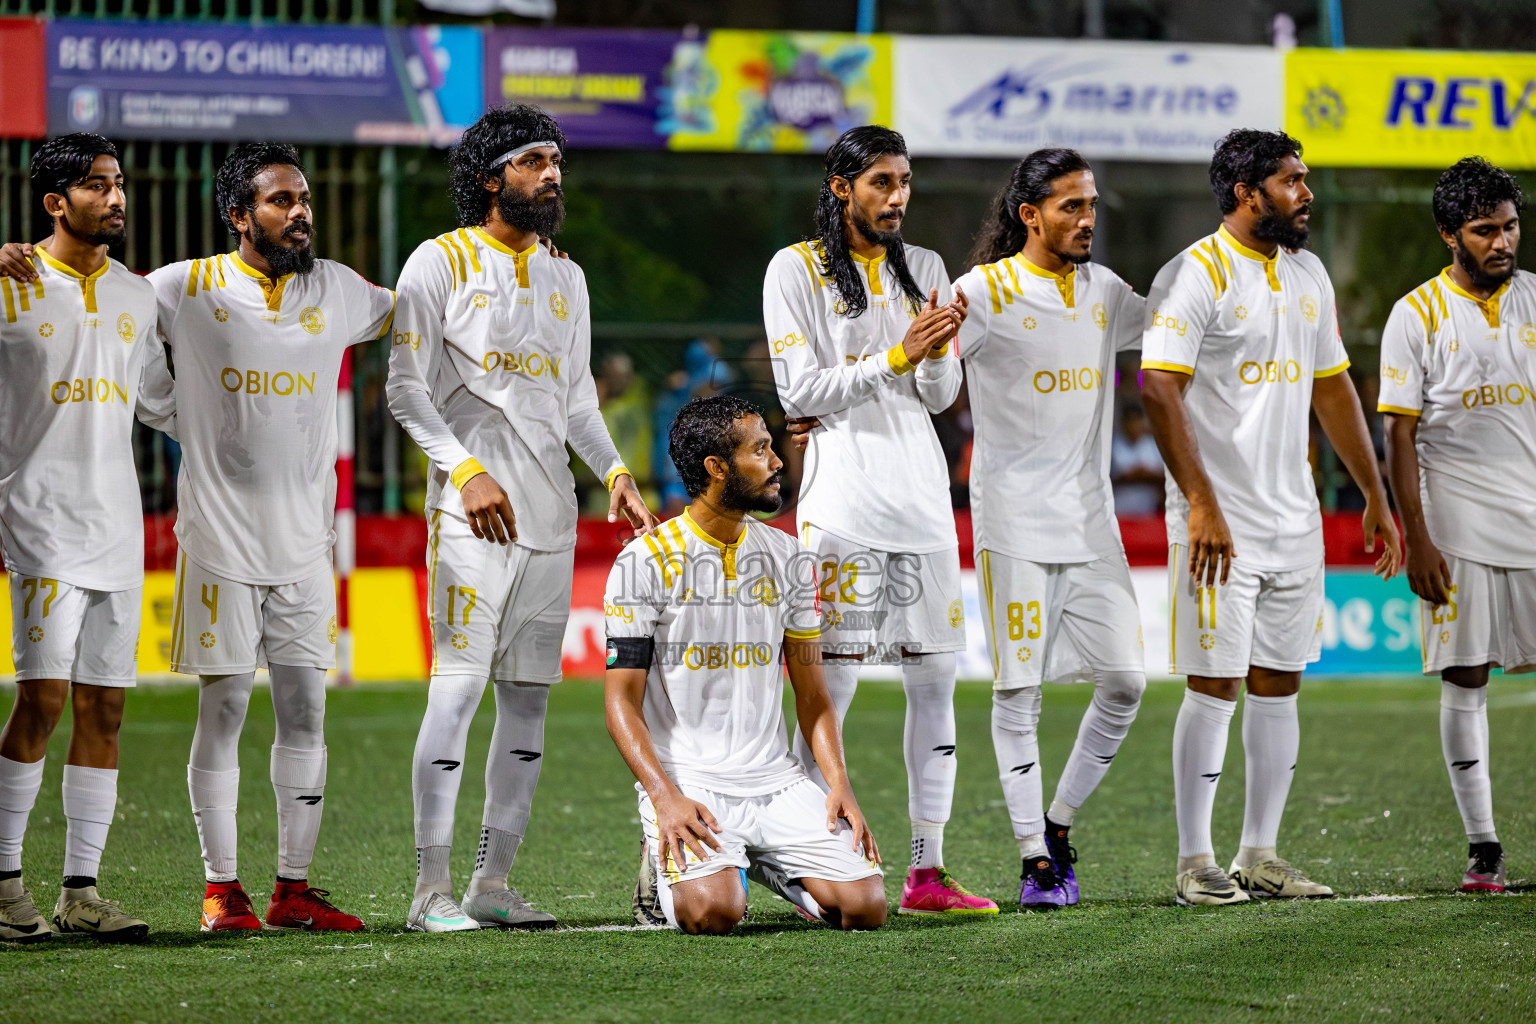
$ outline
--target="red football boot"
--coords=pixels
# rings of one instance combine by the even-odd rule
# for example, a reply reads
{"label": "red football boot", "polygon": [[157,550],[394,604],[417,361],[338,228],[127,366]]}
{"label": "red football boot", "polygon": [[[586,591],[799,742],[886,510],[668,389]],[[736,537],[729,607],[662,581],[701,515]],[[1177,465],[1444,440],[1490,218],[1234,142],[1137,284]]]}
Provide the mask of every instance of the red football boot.
{"label": "red football boot", "polygon": [[262,921],[254,915],[250,900],[238,881],[224,882],[207,882],[200,927],[203,932],[230,930],[260,930]]}
{"label": "red football boot", "polygon": [[353,932],[364,930],[364,922],[358,917],[342,912],[328,901],[329,892],[311,887],[307,881],[295,882],[278,881],[266,913],[265,927],[269,929],[292,929]]}

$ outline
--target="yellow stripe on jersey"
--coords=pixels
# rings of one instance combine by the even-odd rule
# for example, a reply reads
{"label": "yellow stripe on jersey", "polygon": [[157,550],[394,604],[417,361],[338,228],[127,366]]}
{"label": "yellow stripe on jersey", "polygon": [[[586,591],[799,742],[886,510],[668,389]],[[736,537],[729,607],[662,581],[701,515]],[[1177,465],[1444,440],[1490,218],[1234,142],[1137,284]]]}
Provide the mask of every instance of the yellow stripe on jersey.
{"label": "yellow stripe on jersey", "polygon": [[1170,631],[1169,635],[1170,655],[1170,673],[1178,674],[1176,655],[1177,619],[1177,599],[1180,586],[1180,575],[1174,566],[1185,566],[1184,545],[1173,545],[1170,551],[1169,560],[1170,604]]}
{"label": "yellow stripe on jersey", "polygon": [[446,237],[447,244],[452,250],[452,258],[456,258],[457,269],[459,279],[467,283],[467,270],[466,259],[462,249],[453,235],[449,233]]}
{"label": "yellow stripe on jersey", "polygon": [[809,640],[818,639],[821,635],[821,631],[819,627],[805,630],[794,630],[786,629],[783,634],[785,638],[793,640]]}
{"label": "yellow stripe on jersey", "polygon": [[1175,363],[1154,361],[1143,361],[1141,365],[1141,369],[1151,369],[1175,372],[1181,373],[1192,376],[1194,372],[1194,368]]}
{"label": "yellow stripe on jersey", "polygon": [[454,232],[462,242],[473,270],[478,274],[482,272],[482,267],[474,244],[467,229],[461,228]]}
{"label": "yellow stripe on jersey", "polygon": [[216,277],[217,285],[222,288],[226,286],[223,264],[224,254],[219,254],[214,261],[216,265]]}
{"label": "yellow stripe on jersey", "polygon": [[454,291],[458,288],[459,280],[457,268],[452,251],[444,240],[440,237],[433,240],[443,249],[447,258],[449,266]]}
{"label": "yellow stripe on jersey", "polygon": [[[1437,302],[1439,315],[1442,320],[1449,319],[1449,315],[1447,310],[1443,292],[1441,289],[1439,279],[1431,279],[1430,287]],[[1497,326],[1496,323],[1491,326]]]}
{"label": "yellow stripe on jersey", "polygon": [[815,288],[819,289],[825,281],[818,267],[818,261],[810,247],[807,243],[798,243],[790,247],[801,256],[811,277]]}
{"label": "yellow stripe on jersey", "polygon": [[195,297],[197,288],[201,259],[194,259],[190,268],[186,293],[187,297]]}
{"label": "yellow stripe on jersey", "polygon": [[1415,294],[1411,293],[1404,298],[1422,321],[1426,334],[1426,344],[1432,344],[1434,331],[1434,326],[1432,318]]}
{"label": "yellow stripe on jersey", "polygon": [[634,476],[622,463],[607,474],[604,482],[607,489],[612,491],[618,478],[623,475],[627,475]]}
{"label": "yellow stripe on jersey", "polygon": [[984,549],[978,553],[977,565],[980,570],[982,587],[987,606],[987,622],[992,642],[994,666],[994,680],[1000,677],[1000,660],[996,631],[993,587],[990,566],[990,552]]}
{"label": "yellow stripe on jersey", "polygon": [[3,294],[6,322],[15,323],[17,319],[17,313],[15,299],[13,293],[10,278],[0,278],[0,294]]}
{"label": "yellow stripe on jersey", "polygon": [[174,590],[173,611],[173,632],[171,654],[172,668],[179,671],[182,653],[182,643],[184,635],[184,625],[182,621],[185,588],[186,560],[185,552],[181,552],[178,572]]}
{"label": "yellow stripe on jersey", "polygon": [[981,267],[989,286],[992,303],[992,313],[997,314],[1002,313],[1002,303],[999,293],[999,286],[994,274],[993,266],[989,264]]}
{"label": "yellow stripe on jersey", "polygon": [[671,588],[670,558],[664,551],[659,539],[659,533],[641,535],[649,549],[661,575],[664,588]]}
{"label": "yellow stripe on jersey", "polygon": [[[1004,260],[1001,265],[1007,270],[1012,288],[1012,292],[1019,294],[1022,298],[1023,292],[1023,288],[1019,281],[1011,260]],[[1008,299],[1011,303],[1011,294]],[[1005,286],[1005,294],[1008,290]]]}
{"label": "yellow stripe on jersey", "polygon": [[398,298],[398,294],[391,290],[392,301],[391,308],[375,340],[382,339],[391,335],[393,319],[395,314]]}
{"label": "yellow stripe on jersey", "polygon": [[1211,262],[1197,248],[1190,250],[1190,254],[1196,258],[1205,269],[1213,286],[1215,297],[1220,298],[1225,290],[1219,274]]}
{"label": "yellow stripe on jersey", "polygon": [[429,579],[428,612],[431,636],[432,656],[430,673],[436,674],[438,658],[436,644],[435,598],[436,592],[436,572],[440,539],[440,524],[441,510],[434,510],[431,519],[432,532],[429,559]]}
{"label": "yellow stripe on jersey", "polygon": [[14,285],[19,307],[21,312],[30,312],[30,307],[27,294],[27,289],[24,283],[18,282]]}
{"label": "yellow stripe on jersey", "polygon": [[1383,403],[1378,403],[1378,413],[1389,413],[1397,415],[1405,415],[1419,418],[1422,414],[1422,410],[1396,406]]}
{"label": "yellow stripe on jersey", "polygon": [[1344,371],[1351,365],[1347,358],[1339,365],[1329,368],[1314,371],[1314,378],[1319,379],[1334,376]]}

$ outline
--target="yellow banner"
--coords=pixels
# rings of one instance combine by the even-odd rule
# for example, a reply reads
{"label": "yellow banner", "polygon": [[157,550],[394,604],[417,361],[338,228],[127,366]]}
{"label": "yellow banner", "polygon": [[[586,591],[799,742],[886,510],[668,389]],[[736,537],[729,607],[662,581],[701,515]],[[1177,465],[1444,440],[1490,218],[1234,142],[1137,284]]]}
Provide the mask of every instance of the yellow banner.
{"label": "yellow banner", "polygon": [[671,74],[672,93],[662,117],[673,150],[790,152],[822,152],[846,129],[867,123],[892,124],[892,45],[890,36],[822,33],[785,33],[723,30],[709,32],[706,42],[678,45]]}
{"label": "yellow banner", "polygon": [[1536,168],[1536,55],[1475,52],[1295,49],[1287,56],[1285,72],[1286,130],[1303,143],[1305,162],[1315,166],[1349,166],[1446,168],[1464,156],[1479,155],[1505,168]]}

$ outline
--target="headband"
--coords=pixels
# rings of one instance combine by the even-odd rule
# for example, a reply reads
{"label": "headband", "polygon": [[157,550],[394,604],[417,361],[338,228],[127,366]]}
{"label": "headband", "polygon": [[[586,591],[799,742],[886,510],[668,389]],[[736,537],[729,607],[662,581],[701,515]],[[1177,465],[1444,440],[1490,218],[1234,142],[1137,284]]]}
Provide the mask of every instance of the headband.
{"label": "headband", "polygon": [[559,148],[558,143],[551,141],[535,141],[515,148],[501,155],[491,162],[490,169],[495,170],[524,153],[536,148],[551,146]]}

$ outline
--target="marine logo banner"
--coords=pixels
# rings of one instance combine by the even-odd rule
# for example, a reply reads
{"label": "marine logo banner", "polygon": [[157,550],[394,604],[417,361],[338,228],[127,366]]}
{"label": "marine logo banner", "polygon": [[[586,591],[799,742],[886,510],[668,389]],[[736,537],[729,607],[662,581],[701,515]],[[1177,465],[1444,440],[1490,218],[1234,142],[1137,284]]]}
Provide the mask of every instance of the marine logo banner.
{"label": "marine logo banner", "polygon": [[1094,158],[1207,163],[1219,137],[1235,127],[1277,128],[1280,123],[1280,57],[1272,48],[1252,47],[902,36],[896,38],[896,125],[916,155],[1022,156],[1042,146],[1067,146]]}

